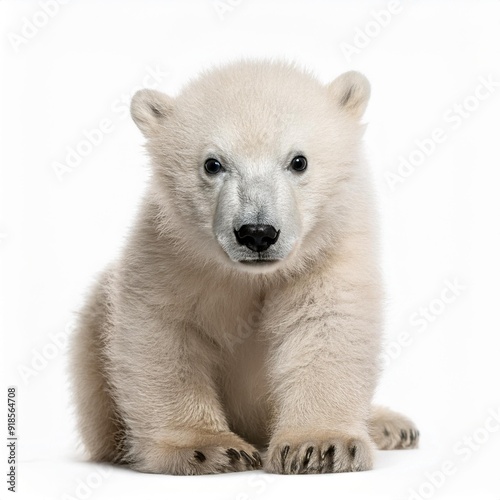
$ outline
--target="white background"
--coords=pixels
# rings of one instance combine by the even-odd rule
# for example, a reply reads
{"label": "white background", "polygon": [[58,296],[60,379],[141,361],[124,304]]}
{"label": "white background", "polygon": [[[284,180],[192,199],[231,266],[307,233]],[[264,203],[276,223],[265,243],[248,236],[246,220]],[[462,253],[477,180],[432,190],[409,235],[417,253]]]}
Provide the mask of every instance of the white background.
{"label": "white background", "polygon": [[[223,0],[177,1],[72,1],[52,8],[51,18],[43,13],[42,2],[0,1],[1,40],[1,128],[0,231],[3,362],[2,401],[6,401],[6,385],[18,386],[19,477],[17,498],[35,499],[94,498],[205,498],[209,499],[324,498],[376,498],[401,500],[413,498],[500,499],[500,427],[489,415],[500,412],[499,311],[500,246],[499,145],[500,86],[478,91],[482,101],[473,96],[482,78],[500,82],[500,1],[388,2]],[[350,68],[364,72],[372,83],[372,98],[367,111],[366,149],[378,191],[383,234],[384,270],[387,289],[387,366],[375,399],[413,417],[422,431],[421,448],[415,451],[377,452],[374,470],[366,473],[292,477],[273,476],[258,472],[192,478],[146,475],[119,468],[86,463],[77,444],[67,385],[65,345],[73,316],[94,276],[119,252],[149,174],[141,136],[126,112],[131,93],[146,84],[173,94],[204,67],[243,56],[285,57],[310,67],[325,82]],[[53,166],[85,140],[85,133],[102,125],[108,130],[78,165],[58,178]],[[386,173],[397,173],[402,157],[420,163],[391,190]],[[435,129],[441,129],[441,144],[428,145]],[[448,281],[458,283],[458,289],[445,291],[446,304],[440,297]],[[427,141],[429,154],[422,156],[415,141]],[[11,498],[2,478],[0,498]],[[6,434],[4,409],[2,413],[0,437]],[[464,106],[466,117],[461,117],[456,106]],[[393,15],[376,16],[390,8]],[[427,308],[433,316],[422,319]]]}

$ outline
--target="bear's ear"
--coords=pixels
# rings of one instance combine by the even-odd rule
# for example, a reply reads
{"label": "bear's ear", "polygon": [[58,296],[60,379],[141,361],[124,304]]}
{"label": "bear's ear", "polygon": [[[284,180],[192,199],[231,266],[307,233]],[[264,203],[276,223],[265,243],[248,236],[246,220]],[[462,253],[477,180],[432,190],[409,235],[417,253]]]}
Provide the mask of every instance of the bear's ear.
{"label": "bear's ear", "polygon": [[346,111],[355,118],[360,119],[365,110],[370,96],[370,85],[368,79],[361,73],[354,71],[350,71],[340,75],[328,85],[328,90],[336,105]]}
{"label": "bear's ear", "polygon": [[172,98],[156,90],[148,89],[144,89],[136,92],[132,99],[131,106],[131,114],[134,121],[145,137],[149,137],[158,133],[162,126],[172,113],[174,107]]}

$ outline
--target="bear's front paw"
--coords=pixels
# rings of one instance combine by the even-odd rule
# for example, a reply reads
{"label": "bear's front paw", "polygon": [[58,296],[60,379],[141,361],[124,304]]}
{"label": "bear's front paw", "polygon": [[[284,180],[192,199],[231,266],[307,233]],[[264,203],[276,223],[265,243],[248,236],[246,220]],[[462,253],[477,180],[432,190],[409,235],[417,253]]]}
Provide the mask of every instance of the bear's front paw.
{"label": "bear's front paw", "polygon": [[179,475],[195,475],[254,470],[262,468],[262,461],[259,453],[254,447],[235,435],[231,434],[220,434],[222,435],[204,436],[199,439],[199,444],[182,446],[173,446],[165,443],[158,445],[153,449],[143,450],[141,454],[133,460],[132,465],[135,469],[143,472]]}
{"label": "bear's front paw", "polygon": [[368,439],[351,436],[345,434],[332,432],[322,438],[312,438],[305,436],[300,440],[295,436],[288,439],[284,437],[272,440],[265,458],[264,468],[267,472],[282,474],[306,474],[360,471],[372,469],[372,445]]}
{"label": "bear's front paw", "polygon": [[205,474],[227,472],[234,472],[260,469],[263,466],[259,452],[249,445],[243,446],[239,446],[235,444],[235,447],[222,447],[218,446],[200,447],[192,451],[192,457],[186,456],[185,466],[187,470],[179,473],[183,474]]}

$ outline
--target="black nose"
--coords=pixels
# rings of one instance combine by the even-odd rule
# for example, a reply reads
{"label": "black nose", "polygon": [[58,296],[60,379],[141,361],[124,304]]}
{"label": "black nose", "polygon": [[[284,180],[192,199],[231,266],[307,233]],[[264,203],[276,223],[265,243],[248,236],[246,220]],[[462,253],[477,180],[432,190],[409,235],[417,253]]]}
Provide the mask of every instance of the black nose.
{"label": "black nose", "polygon": [[255,252],[262,252],[268,249],[269,247],[277,242],[280,232],[270,225],[252,224],[248,224],[241,226],[240,230],[235,230],[235,235],[239,244],[244,245]]}

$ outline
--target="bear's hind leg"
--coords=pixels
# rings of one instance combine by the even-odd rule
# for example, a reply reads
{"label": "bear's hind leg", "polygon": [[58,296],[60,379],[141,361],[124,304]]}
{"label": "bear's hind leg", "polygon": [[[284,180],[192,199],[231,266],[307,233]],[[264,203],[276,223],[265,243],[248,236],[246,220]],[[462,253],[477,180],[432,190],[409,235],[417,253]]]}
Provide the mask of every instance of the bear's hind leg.
{"label": "bear's hind leg", "polygon": [[107,302],[107,288],[106,284],[109,274],[105,273],[90,296],[80,316],[75,335],[71,340],[70,361],[70,367],[76,411],[77,423],[84,446],[93,461],[118,462],[123,458],[123,446],[124,430],[107,381],[105,355],[104,349],[106,328],[108,323]]}
{"label": "bear's hind leg", "polygon": [[384,407],[377,406],[373,406],[369,425],[370,435],[379,450],[408,449],[417,448],[419,441],[419,431],[413,422],[403,415]]}

